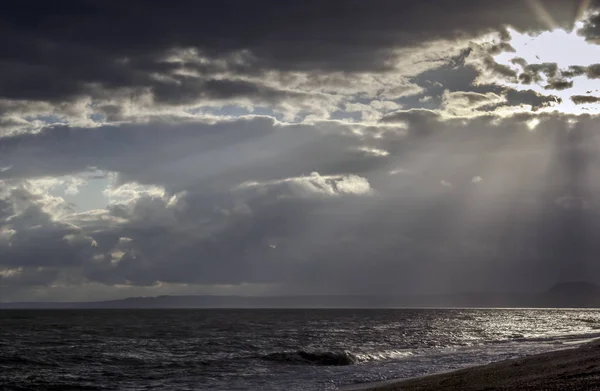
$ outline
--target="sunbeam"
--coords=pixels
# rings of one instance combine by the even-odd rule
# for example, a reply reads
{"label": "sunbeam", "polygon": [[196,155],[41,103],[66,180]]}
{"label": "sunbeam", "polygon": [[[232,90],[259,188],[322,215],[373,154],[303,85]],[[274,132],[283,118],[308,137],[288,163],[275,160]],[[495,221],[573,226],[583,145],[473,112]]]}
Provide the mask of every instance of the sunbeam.
{"label": "sunbeam", "polygon": [[596,104],[574,101],[573,96],[595,97],[600,94],[600,79],[587,77],[585,73],[572,75],[574,67],[581,67],[575,69],[584,69],[595,64],[600,56],[600,46],[589,43],[575,31],[571,32],[559,29],[533,36],[512,30],[510,43],[515,52],[504,52],[494,56],[495,61],[515,71],[519,76],[521,82],[514,82],[500,79],[498,83],[523,91],[532,90],[540,94],[551,94],[557,96],[560,100],[551,107],[543,108],[542,111],[550,112],[556,110],[567,114],[597,113],[600,106]]}
{"label": "sunbeam", "polygon": [[[364,389],[359,383],[383,381],[366,389],[505,390],[586,390],[598,385],[600,350],[584,344],[600,334],[600,296],[600,0],[434,0],[220,1],[19,0],[0,3],[0,389],[172,389],[324,391]],[[460,372],[419,378],[415,376],[467,367]],[[520,356],[562,350],[530,359]]]}
{"label": "sunbeam", "polygon": [[540,0],[526,0],[527,4],[534,13],[539,20],[542,21],[549,30],[553,30],[557,28],[557,24],[552,16],[546,9]]}

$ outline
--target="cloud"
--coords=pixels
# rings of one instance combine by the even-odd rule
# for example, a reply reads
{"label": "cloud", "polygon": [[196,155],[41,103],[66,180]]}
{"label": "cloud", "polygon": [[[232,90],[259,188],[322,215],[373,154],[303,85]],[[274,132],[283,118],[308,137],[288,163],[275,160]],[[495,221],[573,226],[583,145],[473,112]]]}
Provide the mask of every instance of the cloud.
{"label": "cloud", "polygon": [[561,80],[551,80],[544,88],[544,89],[557,90],[562,90],[569,89],[573,87],[573,81]]}
{"label": "cloud", "polygon": [[[405,292],[469,284],[462,276],[471,275],[470,281],[495,283],[516,270],[545,270],[534,279],[542,286],[563,272],[576,277],[593,266],[585,260],[597,249],[593,243],[581,238],[578,251],[571,255],[568,271],[563,256],[571,248],[570,235],[581,235],[597,223],[594,212],[598,199],[586,196],[586,209],[556,207],[575,203],[561,195],[594,189],[597,175],[589,161],[569,158],[597,155],[589,142],[595,138],[596,119],[552,114],[522,114],[511,117],[485,116],[468,119],[445,119],[431,110],[399,111],[390,118],[406,122],[399,134],[393,125],[361,126],[331,122],[300,126],[282,125],[263,118],[242,119],[218,124],[125,125],[100,129],[106,137],[96,138],[98,129],[47,129],[36,135],[21,135],[16,139],[4,139],[2,159],[13,168],[2,173],[11,189],[2,196],[3,237],[0,242],[2,278],[10,281],[11,291],[56,284],[75,288],[89,283],[113,286],[148,286],[159,291],[161,284],[192,284],[205,287],[227,284],[265,284],[299,292]],[[50,193],[54,185],[49,181],[23,179],[42,174],[56,177],[93,165],[99,169],[113,171],[105,191],[111,201],[105,209],[76,213],[60,208],[65,202]],[[578,161],[586,181],[574,184],[566,161]],[[366,144],[389,152],[387,156],[369,156],[355,151]],[[539,119],[538,132],[531,133],[526,123],[533,118]],[[43,167],[29,163],[33,152],[45,160]],[[444,270],[444,281],[436,280],[427,270]],[[160,145],[164,156],[143,157]],[[528,280],[511,280],[514,289],[530,284]],[[43,150],[36,145],[51,145],[56,136],[61,142]],[[269,151],[268,160],[249,158]],[[476,251],[470,244],[476,241],[485,245]],[[388,175],[402,166],[402,175]],[[211,151],[209,161],[200,158]],[[563,213],[587,213],[568,217]]]}
{"label": "cloud", "polygon": [[[534,84],[529,91],[516,83],[544,83],[548,90],[569,89],[575,76],[596,77],[596,66],[560,69],[553,63],[532,64],[517,58],[505,66],[492,57],[512,50],[507,30],[535,33],[548,29],[524,2],[515,0],[498,5],[480,1],[416,2],[258,2],[180,3],[174,7],[93,1],[83,3],[67,1],[51,6],[31,1],[1,5],[3,61],[0,65],[0,278],[4,300],[46,297],[71,298],[119,297],[133,291],[147,295],[173,292],[286,294],[293,293],[406,293],[473,289],[519,290],[545,286],[561,278],[600,275],[593,259],[600,249],[588,234],[598,229],[597,118],[588,114],[568,115],[548,110],[560,99]],[[571,28],[577,4],[551,0],[541,2],[561,27]],[[594,26],[589,21],[582,32],[592,39]],[[594,96],[573,97],[588,103]]]}
{"label": "cloud", "polygon": [[365,121],[375,121],[379,120],[382,116],[392,111],[394,111],[400,108],[400,106],[397,102],[389,101],[373,100],[368,104],[348,102],[345,106],[345,113],[359,112],[361,116],[361,120]]}
{"label": "cloud", "polygon": [[586,72],[586,67],[580,66],[571,66],[566,70],[561,71],[562,76],[567,77],[574,77],[584,75]]}
{"label": "cloud", "polygon": [[600,14],[592,12],[591,17],[584,21],[583,26],[578,30],[578,34],[579,34],[585,37],[588,42],[596,43],[600,37]]}
{"label": "cloud", "polygon": [[469,63],[458,66],[445,65],[426,71],[415,78],[414,82],[424,89],[423,96],[428,99],[424,102],[420,96],[418,101],[414,100],[407,102],[409,98],[402,100],[404,109],[428,109],[432,110],[438,108],[447,102],[449,98],[454,97],[459,98],[467,96],[485,96],[490,101],[488,105],[483,105],[477,110],[483,112],[501,109],[515,111],[521,111],[538,110],[542,108],[551,106],[562,100],[557,96],[543,94],[530,89],[526,90],[521,90],[497,84],[489,84],[496,79],[483,77],[481,71],[476,64]]}
{"label": "cloud", "polygon": [[543,74],[546,78],[552,79],[556,77],[559,71],[557,63],[541,63],[539,64],[530,64],[525,67],[523,73],[518,76],[523,84],[538,83],[543,81],[541,75]]}
{"label": "cloud", "polygon": [[600,64],[594,64],[587,66],[581,66],[575,65],[571,66],[566,70],[561,70],[561,75],[564,77],[575,77],[584,75],[591,79],[595,79],[600,78]]}
{"label": "cloud", "polygon": [[251,181],[242,183],[238,188],[245,189],[250,189],[259,188],[258,192],[270,191],[273,186],[286,187],[285,191],[279,190],[277,191],[284,194],[290,192],[292,196],[299,197],[321,195],[329,196],[350,195],[361,195],[370,194],[372,190],[368,181],[364,178],[356,175],[342,176],[321,176],[318,172],[314,172],[307,176],[298,177],[266,182],[255,182]]}
{"label": "cloud", "polygon": [[571,96],[571,100],[576,104],[596,103],[600,102],[600,97],[585,95],[573,95],[575,96]]}
{"label": "cloud", "polygon": [[487,112],[486,108],[500,105],[506,102],[506,98],[495,93],[489,92],[485,94],[481,93],[466,91],[452,92],[446,91],[442,97],[442,102],[441,109],[453,116],[466,117],[476,115],[480,115]]}
{"label": "cloud", "polygon": [[[417,2],[405,3],[383,2],[374,7],[356,1],[341,8],[337,3],[311,5],[270,1],[252,4],[226,1],[206,7],[188,1],[168,9],[145,3],[142,15],[135,4],[117,5],[113,2],[90,1],[83,6],[67,0],[50,14],[37,0],[3,6],[1,12],[5,27],[1,43],[5,51],[5,58],[0,69],[0,97],[13,104],[22,101],[70,105],[76,100],[89,99],[87,108],[112,107],[110,101],[118,100],[121,107],[141,99],[147,103],[175,105],[225,101],[244,99],[254,105],[319,98],[314,92],[295,88],[297,79],[331,80],[340,76],[354,82],[373,73],[381,74],[402,72],[406,75],[400,86],[396,83],[385,92],[385,98],[402,96],[407,90],[418,91],[405,80],[415,74],[403,60],[419,56],[421,64],[440,62],[434,58],[459,40],[480,36],[508,25],[528,31],[539,31],[545,27],[525,4],[515,0],[498,7],[476,1],[453,2],[433,8]],[[577,7],[549,0],[544,5],[559,25],[569,26]],[[107,22],[112,26],[109,33],[103,27]],[[507,50],[507,43],[502,43],[496,47]],[[118,21],[111,17],[116,12],[121,16]],[[506,73],[506,69],[497,66],[499,72]],[[56,24],[65,28],[47,28]],[[436,42],[444,43],[435,49]]]}
{"label": "cloud", "polygon": [[586,74],[590,79],[595,79],[600,78],[600,64],[594,64],[587,67]]}
{"label": "cloud", "polygon": [[515,106],[523,104],[526,105],[530,105],[534,111],[542,108],[551,106],[556,103],[560,103],[562,99],[554,95],[544,95],[539,93],[532,90],[523,90],[519,91],[511,89],[508,89],[506,92],[507,101],[510,105]]}

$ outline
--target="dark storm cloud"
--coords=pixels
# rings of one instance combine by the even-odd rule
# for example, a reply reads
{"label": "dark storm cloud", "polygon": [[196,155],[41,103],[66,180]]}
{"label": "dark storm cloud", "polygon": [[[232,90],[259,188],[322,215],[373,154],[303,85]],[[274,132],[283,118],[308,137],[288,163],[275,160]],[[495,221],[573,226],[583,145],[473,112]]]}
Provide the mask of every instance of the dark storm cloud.
{"label": "dark storm cloud", "polygon": [[[156,282],[194,284],[275,284],[300,293],[398,293],[435,290],[544,288],[557,280],[600,275],[597,263],[600,201],[596,117],[542,113],[538,110],[557,101],[557,97],[480,82],[481,69],[467,63],[475,49],[452,50],[451,58],[434,59],[417,51],[404,55],[402,50],[420,48],[438,40],[467,40],[488,32],[499,32],[507,40],[505,24],[525,32],[548,29],[526,2],[439,1],[249,2],[244,1],[163,3],[154,1],[92,2],[16,2],[0,6],[0,101],[1,130],[18,127],[20,121],[40,122],[34,132],[0,137],[0,282],[5,290],[30,287],[69,286],[79,290],[82,284],[153,286]],[[309,120],[292,125],[267,116],[224,116],[183,117],[157,109],[193,103],[233,102],[270,107],[269,114],[285,104],[300,112],[308,100],[318,108],[347,104],[354,110],[378,107],[369,123]],[[496,75],[532,82],[544,77],[552,89],[565,89],[571,76],[596,75],[595,67],[572,67],[560,73],[554,64],[530,64],[515,60],[524,69],[520,74],[494,61],[490,54],[513,50],[506,42],[493,46],[481,60]],[[100,209],[77,213],[46,182],[81,174],[101,181],[108,205],[93,205]],[[558,0],[541,2],[560,25],[569,27],[579,4]],[[372,85],[390,75],[396,92],[369,91],[381,100],[364,101],[353,83]],[[434,63],[405,75],[393,64],[414,54],[416,63]],[[535,112],[503,116],[492,110],[529,104]],[[87,109],[103,114],[111,124],[91,123]],[[134,104],[136,98],[149,100],[150,115]],[[61,116],[68,111],[79,118],[70,124]],[[349,90],[355,95],[350,101],[335,100]]]}
{"label": "dark storm cloud", "polygon": [[154,96],[158,103],[181,104],[203,100],[208,101],[214,101],[225,100],[240,97],[251,99],[254,104],[262,104],[266,103],[273,104],[280,100],[309,97],[309,94],[304,94],[297,92],[288,92],[274,89],[256,83],[240,80],[214,80],[201,81],[194,77],[184,77],[180,76],[175,78],[175,82],[169,83],[156,84],[153,89]]}
{"label": "dark storm cloud", "polygon": [[[23,279],[20,284],[48,284],[66,279],[113,284],[151,285],[157,282],[217,284],[264,283],[282,284],[304,292],[404,292],[455,287],[521,289],[537,284],[542,288],[560,278],[580,278],[597,270],[593,255],[599,250],[595,236],[600,224],[597,169],[597,119],[581,116],[574,127],[570,117],[556,114],[522,114],[502,119],[492,115],[471,119],[444,120],[434,110],[405,110],[388,116],[386,122],[403,122],[407,128],[364,127],[360,133],[351,132],[346,124],[324,123],[313,127],[283,126],[265,118],[243,119],[215,125],[191,124],[171,125],[167,132],[158,125],[127,125],[97,129],[52,128],[35,135],[24,135],[2,140],[2,163],[14,166],[1,174],[18,182],[19,176],[56,175],[91,165],[120,173],[123,182],[134,181],[167,185],[167,195],[141,195],[129,203],[115,204],[97,216],[90,212],[70,217],[68,223],[58,223],[43,210],[52,202],[21,190],[4,199],[5,217],[18,205],[17,217],[9,219],[3,226],[16,232],[0,250],[2,266],[24,271],[4,279]],[[366,145],[388,151],[388,156],[375,157],[356,153],[355,148]],[[528,123],[533,117],[541,121],[532,133]],[[273,152],[261,161],[259,150]],[[38,164],[30,158],[35,155],[45,164]]]}
{"label": "dark storm cloud", "polygon": [[[10,232],[10,240],[5,240],[0,234],[0,264],[5,267],[22,269],[24,273],[19,273],[18,278],[8,278],[2,279],[2,283],[13,285],[34,285],[45,286],[55,281],[60,274],[63,268],[70,268],[79,267],[88,261],[93,253],[91,249],[91,239],[82,235],[81,230],[73,225],[54,220],[51,214],[43,210],[42,195],[32,193],[23,187],[16,187],[9,191],[2,203],[8,213],[4,216],[0,215],[0,233]],[[7,187],[5,182],[3,188]]]}
{"label": "dark storm cloud", "polygon": [[[123,88],[152,88],[162,101],[179,101],[189,96],[187,82],[202,93],[220,98],[237,94],[255,96],[262,87],[249,85],[215,85],[210,76],[220,73],[259,75],[266,70],[380,71],[388,68],[395,49],[418,46],[432,40],[473,36],[512,25],[521,30],[540,30],[546,27],[525,2],[514,0],[497,5],[488,1],[444,1],[381,1],[368,4],[362,1],[336,2],[225,1],[202,3],[183,1],[168,5],[153,1],[118,2],[114,1],[65,1],[52,4],[40,1],[8,2],[0,8],[0,45],[2,49],[0,68],[0,93],[3,98],[57,101],[80,95],[92,95]],[[547,10],[561,25],[569,26],[573,21],[578,4],[563,1],[542,1]],[[195,50],[206,62],[166,61],[166,57],[178,48]],[[197,77],[181,77],[178,72],[185,69],[199,73]],[[181,88],[173,88],[173,82]]]}
{"label": "dark storm cloud", "polygon": [[[531,236],[506,233],[513,222],[533,231],[540,215],[554,216],[555,200],[571,200],[564,194],[572,188],[550,191],[552,202],[546,202],[543,213],[532,211],[524,223],[525,210],[516,191],[508,196],[510,206],[523,212],[513,217],[505,227],[484,219],[477,231],[480,236],[470,237],[473,225],[466,221],[463,231],[437,223],[438,216],[448,216],[448,221],[461,222],[459,211],[468,212],[464,199],[472,191],[482,191],[500,181],[479,172],[491,163],[474,151],[492,153],[512,137],[517,150],[541,151],[536,142],[548,140],[529,131],[526,122],[534,117],[524,115],[499,121],[492,115],[468,121],[443,121],[438,111],[418,109],[401,111],[383,118],[385,123],[406,122],[409,129],[365,128],[359,137],[347,125],[335,124],[280,126],[271,119],[258,117],[212,124],[170,122],[88,128],[57,126],[35,133],[0,139],[0,165],[11,168],[0,173],[0,177],[15,180],[77,173],[90,167],[119,173],[121,184],[132,180],[165,186],[170,194],[182,191],[181,210],[169,205],[169,199],[145,195],[126,207],[114,205],[108,209],[107,223],[98,220],[88,232],[97,242],[96,248],[87,243],[75,251],[64,237],[78,233],[76,228],[56,224],[38,207],[22,213],[7,226],[15,231],[10,248],[4,248],[8,267],[25,267],[23,284],[48,280],[31,278],[39,272],[53,281],[61,277],[59,268],[76,268],[81,278],[108,284],[128,284],[151,285],[157,281],[213,284],[281,282],[291,285],[325,287],[340,291],[392,289],[401,282],[408,291],[416,274],[427,278],[426,270],[452,268],[458,280],[482,258],[489,270],[474,270],[482,282],[487,272],[514,271],[519,260],[521,270],[537,270],[547,254],[542,246],[530,243]],[[244,181],[263,181],[302,176],[314,171],[324,175],[356,173],[365,177],[378,194],[375,201],[360,197],[316,198],[305,201],[284,182],[274,187],[258,184],[259,192],[231,192],[232,187]],[[167,84],[173,90],[155,87],[155,97],[177,103],[205,96],[209,99],[227,99],[235,95],[272,102],[282,97],[279,93],[243,81],[215,80],[196,84],[182,76],[179,83]],[[432,81],[436,72],[445,87],[474,106],[488,99],[487,93],[504,93],[510,104],[526,103],[538,108],[554,98],[530,91],[520,92],[495,86],[478,86],[467,92],[477,73],[466,70],[463,78],[452,78],[458,71],[450,70],[443,81],[444,68],[419,77]],[[527,158],[502,157],[501,162],[518,172],[513,160],[527,167],[538,167],[536,152]],[[546,136],[565,129],[561,118],[542,118]],[[548,262],[539,279],[550,278],[563,266],[558,258]],[[544,231],[539,242],[560,247],[559,234]],[[384,151],[390,155],[376,157],[356,151],[365,146]],[[35,210],[43,222],[17,225]],[[531,190],[525,185],[537,179],[532,173],[521,180],[524,194]],[[375,259],[368,271],[370,279],[364,280],[364,259]],[[548,228],[563,223],[560,217],[548,217]],[[412,162],[429,161],[431,154],[439,156],[424,167]],[[121,236],[132,240],[123,249],[118,245]],[[405,281],[385,278],[391,274],[407,276]],[[387,175],[406,167],[407,176]],[[493,260],[502,256],[514,263],[503,264]],[[527,261],[522,253],[530,250],[536,253]],[[582,259],[575,275],[587,267]],[[474,185],[473,178],[481,175],[486,178]],[[444,265],[443,258],[462,261]],[[346,216],[346,224],[338,224],[339,216]],[[489,248],[472,248],[479,241]],[[389,210],[414,212],[399,212],[390,219]],[[436,286],[433,281],[423,281],[423,286]]]}
{"label": "dark storm cloud", "polygon": [[[0,173],[0,178],[22,178],[73,174],[94,167],[99,170],[120,172],[124,181],[134,180],[144,183],[165,185],[175,189],[189,185],[189,181],[196,180],[212,181],[222,187],[232,186],[246,180],[265,180],[299,175],[320,169],[327,173],[350,172],[354,169],[365,170],[376,160],[356,153],[359,147],[381,144],[368,134],[363,138],[351,136],[350,126],[332,122],[320,126],[298,125],[278,125],[270,117],[255,117],[222,122],[212,125],[203,123],[126,125],[75,129],[63,126],[49,128],[37,134],[28,134],[0,139],[0,165],[13,167]],[[402,135],[393,132],[389,136],[389,140]],[[364,163],[364,168],[356,164],[357,158]],[[40,158],[45,164],[38,164]]]}

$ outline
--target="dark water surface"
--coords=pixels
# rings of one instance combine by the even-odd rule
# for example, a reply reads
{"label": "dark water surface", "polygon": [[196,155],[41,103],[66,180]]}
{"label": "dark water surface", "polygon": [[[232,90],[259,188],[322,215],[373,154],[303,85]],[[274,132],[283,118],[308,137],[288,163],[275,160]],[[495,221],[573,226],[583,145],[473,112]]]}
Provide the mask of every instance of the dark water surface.
{"label": "dark water surface", "polygon": [[0,311],[0,390],[330,390],[342,385],[420,375],[534,353],[574,346],[590,338],[600,336],[600,310],[452,309],[391,309],[387,310],[20,310]]}

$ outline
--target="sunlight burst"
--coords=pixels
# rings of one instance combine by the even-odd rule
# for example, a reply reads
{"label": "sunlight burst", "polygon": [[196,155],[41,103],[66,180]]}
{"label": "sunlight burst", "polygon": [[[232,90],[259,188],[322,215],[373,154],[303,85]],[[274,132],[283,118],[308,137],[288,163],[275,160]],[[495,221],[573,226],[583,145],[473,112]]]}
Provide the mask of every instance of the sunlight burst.
{"label": "sunlight burst", "polygon": [[600,98],[596,100],[600,95],[600,75],[591,74],[585,70],[600,62],[600,46],[586,41],[578,32],[584,24],[580,21],[576,23],[573,31],[567,31],[559,28],[536,35],[521,33],[509,27],[511,37],[510,44],[515,51],[505,51],[492,57],[496,62],[507,67],[516,72],[519,81],[500,80],[499,83],[519,90],[532,90],[544,95],[553,95],[557,97],[557,103],[542,111],[558,111],[571,114],[600,113]]}

